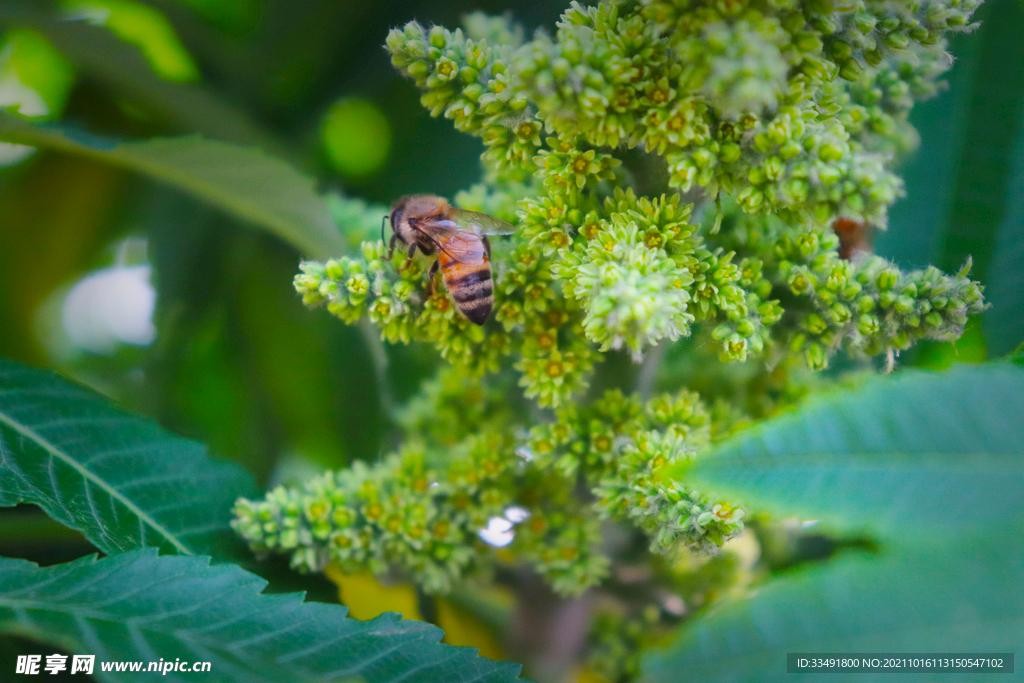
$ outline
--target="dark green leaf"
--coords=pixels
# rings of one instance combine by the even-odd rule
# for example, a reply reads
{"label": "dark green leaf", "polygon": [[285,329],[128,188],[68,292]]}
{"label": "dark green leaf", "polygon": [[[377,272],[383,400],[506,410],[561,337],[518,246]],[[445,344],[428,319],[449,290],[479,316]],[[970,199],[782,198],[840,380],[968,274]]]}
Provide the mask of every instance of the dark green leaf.
{"label": "dark green leaf", "polygon": [[[786,653],[1011,652],[1018,649],[1024,629],[1024,553],[1019,527],[1006,538],[985,538],[952,546],[937,546],[906,555],[850,557],[799,571],[759,589],[751,599],[733,603],[693,623],[668,651],[655,653],[646,659],[644,681],[651,683],[690,681],[731,683],[807,680],[877,681],[922,680],[912,676],[881,677],[876,674],[833,674],[827,678],[787,674]],[[947,674],[951,680],[969,680],[961,675]]]}
{"label": "dark green leaf", "polygon": [[972,90],[969,96],[964,142],[959,152],[957,180],[952,189],[952,198],[945,238],[936,265],[946,270],[955,270],[970,256],[974,261],[973,275],[985,283],[994,255],[997,231],[1006,214],[1010,176],[1017,137],[1024,119],[1024,41],[1020,40],[1019,28],[1024,22],[1024,5],[1018,0],[995,0],[982,6],[976,18],[983,24],[982,35],[973,38],[981,43],[981,51]]}
{"label": "dark green leaf", "polygon": [[1024,370],[1008,364],[959,365],[944,373],[910,371],[895,377],[875,378],[854,392],[840,392],[814,399],[798,411],[760,424],[728,441],[695,467],[694,476],[715,491],[746,507],[816,519],[841,530],[905,539],[942,530],[960,533],[1021,518],[1024,505]]}
{"label": "dark green leaf", "polygon": [[[748,600],[733,602],[694,622],[668,651],[647,658],[645,681],[787,681],[786,653],[957,652],[1013,652],[1024,630],[1024,595],[1018,588],[1024,577],[1024,516],[1024,423],[1019,419],[1024,402],[1024,370],[1009,364],[955,366],[945,373],[909,372],[894,378],[876,378],[855,391],[820,397],[794,413],[767,422],[727,442],[695,467],[695,476],[741,503],[782,513],[817,518],[846,531],[877,533],[884,539],[881,555],[857,554],[793,571],[757,590]],[[844,680],[882,680],[876,675],[843,675]]]}
{"label": "dark green leaf", "polygon": [[519,665],[478,658],[475,649],[438,644],[443,631],[423,622],[401,620],[400,615],[389,613],[367,622],[346,618],[346,607],[302,602],[300,594],[261,596],[265,581],[232,565],[209,567],[205,558],[157,556],[153,550],[140,550],[97,561],[92,557],[44,569],[23,560],[0,559],[0,631],[64,647],[72,653],[95,653],[97,677],[106,681],[137,680],[194,681],[196,674],[101,674],[102,661],[210,661],[211,671],[200,675],[204,681],[282,682],[321,681],[357,676],[371,683],[395,682],[492,683],[517,680]]}
{"label": "dark green leaf", "polygon": [[[983,315],[984,329],[989,352],[992,357],[998,357],[1012,350],[1024,340],[1024,134],[1019,134],[1017,140],[1008,195],[1009,202],[1006,216],[1000,227],[995,247],[995,255],[990,271],[985,294],[992,307]],[[1024,110],[1019,114],[1024,120]]]}
{"label": "dark green leaf", "polygon": [[981,23],[979,30],[951,38],[950,52],[957,57],[949,77],[950,91],[915,107],[910,119],[921,133],[922,145],[898,170],[906,182],[907,196],[895,204],[890,213],[890,230],[878,234],[876,244],[879,253],[906,267],[922,267],[931,262],[947,270],[957,270],[970,255],[974,261],[972,275],[986,286],[986,297],[993,306],[982,316],[989,357],[1000,357],[1024,340],[1021,323],[1024,313],[1024,197],[1024,41],[1019,40],[1019,27],[1024,20],[1024,5],[1018,0],[989,0],[974,15]]}
{"label": "dark green leaf", "polygon": [[312,182],[283,161],[266,155],[259,150],[193,136],[122,142],[106,139],[65,128],[32,124],[18,116],[0,111],[0,140],[35,146],[88,157],[145,175],[178,188],[274,233],[311,256],[324,258],[343,253],[345,244],[324,202],[316,193]]}
{"label": "dark green leaf", "polygon": [[237,497],[252,494],[252,477],[235,465],[210,459],[203,445],[172,436],[150,421],[121,413],[101,397],[54,374],[0,360],[0,507],[32,502],[40,506],[54,519],[83,533],[96,547],[110,554],[147,546],[178,553],[218,554],[233,538],[229,528],[230,508]]}
{"label": "dark green leaf", "polygon": [[957,57],[946,79],[950,89],[933,98],[916,104],[910,116],[910,121],[920,133],[921,145],[899,165],[896,170],[905,181],[906,195],[890,208],[889,229],[876,233],[875,246],[879,254],[892,259],[903,268],[921,268],[927,266],[937,257],[952,203],[952,189],[957,180],[958,158],[965,139],[970,95],[977,72],[983,44],[984,27],[971,33],[951,36],[949,52]]}

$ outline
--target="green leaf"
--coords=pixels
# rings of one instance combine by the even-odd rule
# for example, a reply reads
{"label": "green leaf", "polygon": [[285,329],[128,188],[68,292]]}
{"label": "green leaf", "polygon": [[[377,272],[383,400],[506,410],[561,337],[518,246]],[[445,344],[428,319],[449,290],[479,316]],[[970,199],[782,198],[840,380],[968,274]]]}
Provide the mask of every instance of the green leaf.
{"label": "green leaf", "polygon": [[46,148],[87,157],[142,174],[180,189],[277,235],[311,256],[323,258],[343,253],[345,244],[324,202],[316,193],[312,182],[283,161],[266,155],[257,149],[191,136],[130,142],[117,142],[70,129],[46,125],[34,125],[18,116],[0,110],[0,140]]}
{"label": "green leaf", "polygon": [[[669,650],[650,654],[645,662],[642,680],[648,683],[687,681],[716,682],[834,680],[830,677],[804,677],[787,674],[787,653],[1008,652],[1018,651],[1024,629],[1024,591],[1019,590],[1024,577],[1024,551],[1017,528],[1018,542],[989,537],[948,547],[933,547],[909,555],[877,556],[853,556],[797,571],[756,591],[755,597],[726,605],[714,613],[696,620]],[[834,675],[843,682],[890,680],[875,674],[846,674]],[[898,676],[891,680],[922,680],[911,676]],[[952,673],[950,680],[967,680]]]}
{"label": "green leaf", "polygon": [[[517,680],[519,665],[479,658],[475,649],[438,644],[443,632],[435,626],[386,614],[367,622],[346,618],[347,608],[319,603],[302,603],[300,594],[259,596],[267,582],[233,565],[209,567],[205,558],[157,556],[154,550],[142,550],[98,560],[92,557],[44,569],[23,560],[0,559],[0,631],[60,646],[72,654],[96,654],[95,674],[104,681],[140,680],[140,673],[114,674],[100,672],[102,661],[210,661],[210,672],[200,675],[204,681],[284,682],[321,681],[357,676],[371,683],[407,681],[457,683],[497,683]],[[150,674],[148,680],[175,681],[193,680],[192,673],[165,676]]]}
{"label": "green leaf", "polygon": [[[1006,216],[999,229],[994,258],[985,294],[992,307],[983,315],[984,331],[990,354],[994,357],[998,357],[1012,350],[1024,340],[1024,327],[1021,323],[1024,318],[1024,124],[1015,144],[1013,167],[1008,195],[1010,200]],[[1024,109],[1019,115],[1024,121]]]}
{"label": "green leaf", "polygon": [[1024,369],[1007,364],[964,365],[942,373],[910,371],[895,377],[875,378],[853,392],[841,392],[814,399],[796,412],[763,423],[724,443],[694,467],[693,476],[712,490],[746,507],[818,520],[837,529],[907,541],[916,536],[937,533],[963,533],[1020,519],[1024,510]]}
{"label": "green leaf", "polygon": [[891,206],[888,229],[875,234],[874,246],[879,254],[891,259],[904,268],[922,268],[930,264],[938,257],[953,200],[952,191],[957,180],[959,155],[966,139],[970,96],[978,69],[986,25],[972,33],[952,35],[949,40],[949,50],[956,58],[946,78],[949,88],[935,97],[915,104],[909,119],[920,134],[921,144],[911,155],[901,160],[896,170],[905,181],[906,195]]}
{"label": "green leaf", "polygon": [[922,267],[930,262],[948,271],[959,269],[969,255],[973,260],[972,276],[986,285],[986,298],[993,306],[982,316],[989,357],[1001,357],[1024,339],[1019,322],[1024,315],[1023,280],[1024,267],[1024,41],[1019,40],[1019,27],[1024,21],[1024,4],[1019,0],[991,0],[980,7],[974,18],[982,23],[977,31],[952,37],[949,52],[957,57],[949,76],[950,91],[916,106],[910,118],[921,134],[922,146],[898,169],[906,182],[907,196],[891,207],[890,229],[877,235],[875,245],[879,253],[904,266]]}
{"label": "green leaf", "polygon": [[[959,365],[944,373],[913,371],[870,381],[857,389],[815,399],[794,413],[770,420],[727,442],[694,467],[693,475],[717,492],[727,493],[743,506],[818,519],[843,531],[877,534],[883,540],[879,554],[858,553],[791,571],[755,591],[748,599],[714,607],[712,613],[695,620],[669,650],[652,654],[645,663],[645,681],[788,681],[786,653],[1013,652],[1024,633],[1024,541],[1024,420],[1024,369],[1009,364]],[[878,675],[843,674],[843,680],[879,680]]]}
{"label": "green leaf", "polygon": [[147,419],[130,416],[110,407],[106,399],[55,374],[0,360],[0,507],[33,502],[41,507],[54,519],[83,533],[97,548],[109,554],[149,546],[165,552],[223,555],[222,550],[235,542],[229,526],[231,506],[238,497],[250,495],[255,488],[250,475],[234,464],[210,459],[203,445],[172,436]]}
{"label": "green leaf", "polygon": [[955,270],[969,257],[974,258],[973,274],[984,283],[988,282],[988,275],[995,251],[997,231],[1006,214],[1010,179],[1016,140],[1022,131],[1024,107],[1024,41],[1020,41],[1019,28],[1024,22],[1024,5],[1018,0],[994,0],[981,7],[976,18],[982,25],[981,35],[974,37],[981,46],[971,91],[968,96],[964,137],[959,153],[956,182],[952,188],[952,199],[944,241],[935,265],[946,270]]}

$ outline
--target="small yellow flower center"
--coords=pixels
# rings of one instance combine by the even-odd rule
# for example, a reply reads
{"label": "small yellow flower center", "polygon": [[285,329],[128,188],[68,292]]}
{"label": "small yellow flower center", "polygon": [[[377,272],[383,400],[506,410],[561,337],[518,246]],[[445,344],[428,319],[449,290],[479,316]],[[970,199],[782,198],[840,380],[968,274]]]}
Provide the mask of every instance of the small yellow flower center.
{"label": "small yellow flower center", "polygon": [[588,168],[589,164],[588,160],[584,156],[580,156],[576,158],[573,164],[574,172],[578,174],[582,174],[586,172]]}
{"label": "small yellow flower center", "polygon": [[547,315],[547,319],[550,326],[555,328],[560,327],[564,323],[567,316],[563,311],[557,310],[550,310]]}
{"label": "small yellow flower center", "polygon": [[668,101],[669,93],[663,89],[659,88],[653,91],[651,96],[651,100],[657,104],[662,104]]}
{"label": "small yellow flower center", "polygon": [[535,124],[531,122],[524,122],[519,125],[516,132],[519,137],[526,138],[532,138],[537,132]]}
{"label": "small yellow flower center", "polygon": [[545,350],[549,350],[553,348],[555,344],[555,340],[553,335],[544,331],[538,338],[537,342],[539,347]]}
{"label": "small yellow flower center", "polygon": [[545,371],[549,377],[556,378],[562,376],[564,373],[564,368],[561,362],[556,361],[552,361],[547,364]]}

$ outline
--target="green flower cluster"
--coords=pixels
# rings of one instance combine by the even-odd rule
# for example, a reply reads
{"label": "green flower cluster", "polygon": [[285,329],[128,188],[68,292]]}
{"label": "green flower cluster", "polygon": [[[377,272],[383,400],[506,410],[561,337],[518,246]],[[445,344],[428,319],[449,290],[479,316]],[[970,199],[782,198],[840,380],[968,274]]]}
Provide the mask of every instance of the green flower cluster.
{"label": "green flower cluster", "polygon": [[[450,370],[426,386],[399,417],[410,435],[401,451],[372,466],[357,462],[349,469],[322,474],[297,489],[275,488],[262,501],[238,500],[232,525],[256,553],[289,554],[291,567],[305,572],[320,571],[332,561],[346,571],[369,570],[380,575],[397,570],[432,594],[448,592],[456,582],[500,562],[524,561],[530,564],[561,593],[573,596],[600,581],[607,574],[607,559],[597,551],[600,539],[598,518],[582,506],[562,480],[549,478],[515,452],[515,444],[507,428],[512,415],[503,404],[503,391],[484,386]],[[499,548],[484,542],[480,534],[496,518],[515,528],[509,545]]]}
{"label": "green flower cluster", "polygon": [[326,305],[329,312],[349,324],[354,324],[365,316],[380,328],[383,339],[393,343],[408,343],[413,340],[434,343],[443,357],[479,372],[497,370],[500,358],[510,351],[510,338],[496,329],[490,336],[460,315],[442,287],[427,296],[424,290],[426,266],[416,259],[402,270],[384,259],[386,247],[377,241],[362,242],[362,257],[341,257],[324,263],[308,261],[301,264],[301,273],[295,277],[295,286],[308,306]]}
{"label": "green flower cluster", "polygon": [[[471,14],[465,32],[411,23],[390,33],[386,43],[394,64],[421,88],[423,105],[484,142],[484,180],[455,198],[456,205],[509,221],[517,230],[509,239],[493,239],[494,310],[482,327],[463,318],[439,279],[428,285],[426,259],[388,261],[375,233],[384,210],[348,200],[332,199],[333,214],[362,252],[302,265],[294,285],[305,301],[351,324],[368,318],[388,343],[426,343],[436,348],[448,368],[397,416],[406,438],[402,451],[378,464],[326,475],[295,491],[275,490],[262,502],[240,501],[235,525],[256,550],[289,553],[295,566],[312,571],[329,561],[379,572],[398,568],[434,593],[497,562],[525,561],[565,595],[599,584],[617,559],[600,552],[602,528],[631,526],[664,559],[685,548],[708,555],[742,530],[744,511],[667,477],[712,441],[801,400],[836,350],[892,357],[919,339],[955,339],[984,306],[980,287],[964,271],[948,276],[933,268],[908,273],[869,253],[843,259],[831,225],[839,218],[884,228],[888,207],[903,190],[888,164],[917,141],[907,118],[914,102],[935,94],[948,63],[943,35],[969,28],[976,0],[614,0],[587,8],[573,1],[553,33],[524,41],[522,29],[504,19]],[[653,365],[646,385],[671,390],[648,401],[605,386],[635,387],[613,368],[623,353]],[[504,518],[515,538],[498,550],[478,535],[495,518]]]}
{"label": "green flower cluster", "polygon": [[[402,451],[373,466],[358,463],[346,470],[325,473],[296,489],[277,488],[260,501],[238,500],[233,525],[255,552],[289,554],[291,565],[301,571],[318,571],[331,561],[347,571],[366,569],[382,575],[396,569],[431,593],[447,592],[461,578],[479,573],[499,562],[528,562],[559,594],[574,595],[600,582],[607,575],[609,560],[601,551],[601,518],[623,520],[652,535],[654,549],[667,554],[682,545],[709,554],[742,530],[742,512],[723,502],[713,503],[683,485],[664,480],[664,473],[710,441],[711,417],[694,393],[664,394],[646,403],[613,390],[587,409],[571,404],[559,409],[557,422],[533,428],[527,444],[516,448],[517,418],[505,399],[507,387],[489,386],[450,367],[424,388],[397,417],[408,435]],[[479,537],[493,519],[508,520],[512,536],[507,546],[497,549]]]}
{"label": "green flower cluster", "polygon": [[678,481],[666,480],[665,468],[687,463],[696,452],[680,434],[652,431],[639,434],[634,442],[623,447],[611,474],[601,480],[594,492],[609,516],[628,519],[652,537],[652,550],[669,553],[682,542],[693,550],[707,554],[716,552],[726,541],[739,535],[743,528],[744,511],[724,501],[710,502],[706,495]]}
{"label": "green flower cluster", "polygon": [[[868,355],[895,354],[922,339],[949,341],[959,338],[969,317],[985,310],[981,285],[969,279],[970,261],[956,275],[946,275],[934,267],[903,273],[890,262],[878,256],[862,255],[846,261],[838,256],[838,237],[830,230],[793,228],[774,218],[733,215],[728,229],[722,231],[722,242],[742,254],[751,254],[745,261],[761,270],[772,286],[772,294],[785,302],[785,316],[773,333],[781,350],[803,356],[809,368],[827,368],[829,356],[842,346],[851,351]],[[715,329],[715,336],[730,334],[729,328]]]}
{"label": "green flower cluster", "polygon": [[[532,172],[542,147],[541,132],[546,129],[568,144],[615,148],[622,142],[664,155],[670,166],[670,185],[688,191],[694,184],[734,195],[746,211],[825,219],[840,214],[884,224],[887,207],[901,192],[900,180],[885,168],[885,158],[854,139],[863,130],[863,118],[834,117],[849,93],[886,74],[894,74],[913,96],[928,97],[942,68],[933,68],[944,55],[943,34],[968,29],[977,0],[938,0],[909,4],[899,0],[795,3],[791,0],[694,3],[678,0],[671,2],[607,2],[588,8],[574,2],[563,16],[554,38],[541,34],[527,44],[493,45],[436,26],[428,31],[414,22],[390,33],[387,43],[394,65],[424,88],[423,103],[436,115],[443,113],[461,130],[481,136],[488,149],[484,157],[496,166]],[[886,117],[869,111],[868,121],[884,131]],[[836,75],[846,80],[834,86]]]}
{"label": "green flower cluster", "polygon": [[659,617],[657,609],[652,606],[635,616],[620,613],[607,609],[598,612],[594,615],[588,641],[588,655],[586,661],[588,668],[608,681],[614,682],[636,680],[640,674],[644,647],[652,642],[651,632],[659,627]]}
{"label": "green flower cluster", "polygon": [[867,151],[887,154],[904,154],[916,148],[919,140],[916,130],[908,123],[908,118],[915,101],[927,99],[938,93],[943,85],[938,79],[949,68],[951,61],[948,55],[925,51],[921,52],[894,52],[889,59],[872,70],[866,70],[852,82],[838,81],[826,85],[824,90],[834,95],[832,101],[820,100],[837,116],[851,136],[852,143]]}
{"label": "green flower cluster", "polygon": [[536,466],[556,471],[571,480],[582,477],[595,497],[595,507],[601,516],[631,522],[652,537],[652,550],[669,553],[681,544],[703,553],[713,553],[727,540],[741,533],[743,512],[722,501],[710,503],[706,497],[683,484],[665,479],[666,469],[685,462],[710,442],[712,422],[709,412],[694,393],[685,391],[657,396],[645,404],[636,395],[627,397],[617,390],[610,390],[600,399],[585,408],[572,404],[556,411],[556,422],[531,429],[530,447]]}

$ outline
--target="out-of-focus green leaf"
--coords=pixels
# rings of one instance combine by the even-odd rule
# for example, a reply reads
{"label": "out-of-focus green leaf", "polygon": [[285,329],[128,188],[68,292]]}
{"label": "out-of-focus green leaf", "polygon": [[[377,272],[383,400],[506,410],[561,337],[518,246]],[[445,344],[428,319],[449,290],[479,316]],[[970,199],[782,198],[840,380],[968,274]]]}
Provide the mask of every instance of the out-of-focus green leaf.
{"label": "out-of-focus green leaf", "polygon": [[[1006,535],[923,549],[912,554],[884,556],[853,556],[791,572],[783,578],[759,588],[753,597],[722,606],[713,613],[693,621],[670,648],[647,656],[641,680],[647,683],[675,683],[679,681],[768,683],[798,680],[887,681],[923,680],[912,675],[832,674],[825,676],[787,674],[787,653],[1006,652],[1017,651],[1024,628],[1024,591],[1018,589],[1024,579],[1024,553],[1019,527]],[[952,680],[969,680],[962,675],[945,674]]]}
{"label": "out-of-focus green leaf", "polygon": [[165,79],[178,82],[189,82],[199,80],[200,74],[198,66],[177,37],[172,26],[159,11],[133,0],[62,0],[61,5],[74,18],[86,18],[109,29],[124,41],[138,48],[150,64],[156,74]]}
{"label": "out-of-focus green leaf", "polygon": [[[53,45],[50,41],[36,31],[24,29],[15,29],[4,34],[0,40],[0,81],[14,79],[37,93],[45,104],[47,111],[40,116],[48,118],[57,118],[63,111],[75,79],[74,68]],[[21,111],[26,116],[31,112]]]}
{"label": "out-of-focus green leaf", "polygon": [[79,21],[68,21],[34,3],[23,0],[3,0],[0,4],[0,28],[27,28],[35,30],[51,41],[79,71],[117,98],[140,108],[154,120],[162,123],[177,131],[199,133],[208,137],[248,145],[258,145],[272,153],[286,158],[291,149],[244,113],[199,85],[176,83],[164,80],[157,76],[137,48],[128,44],[104,28]]}
{"label": "out-of-focus green leaf", "polygon": [[995,249],[997,232],[1007,213],[1011,173],[1017,138],[1021,133],[1024,120],[1024,41],[1020,41],[1020,26],[1024,25],[1024,4],[1017,0],[996,0],[981,7],[978,18],[984,27],[982,35],[973,37],[982,46],[969,98],[964,140],[959,153],[957,179],[952,189],[952,203],[948,216],[944,242],[935,261],[940,268],[955,270],[970,256],[974,262],[973,275],[986,284]]}
{"label": "out-of-focus green leaf", "polygon": [[756,509],[820,520],[827,526],[849,532],[877,534],[883,538],[927,542],[937,533],[971,533],[981,528],[1024,518],[1024,370],[1008,364],[959,365],[946,372],[907,371],[896,377],[874,378],[854,392],[839,392],[812,400],[796,412],[762,423],[727,441],[694,467],[693,476],[708,488]]}
{"label": "out-of-focus green leaf", "polygon": [[1020,297],[1024,267],[1024,179],[1024,45],[1018,38],[1017,26],[1024,22],[1024,7],[1019,0],[992,0],[984,4],[975,17],[982,23],[977,31],[952,38],[950,50],[957,58],[949,77],[950,91],[917,106],[910,118],[923,137],[921,148],[898,170],[906,181],[907,194],[890,211],[890,230],[877,235],[877,251],[904,266],[923,266],[930,262],[949,270],[957,270],[969,254],[975,260],[972,275],[986,284],[986,297],[993,306],[982,317],[983,324],[968,350],[959,342],[954,350],[946,343],[926,342],[910,353],[911,364],[937,368],[984,347],[989,357],[1000,357],[1024,339],[1020,321],[1024,320],[1024,301]]}
{"label": "out-of-focus green leaf", "polygon": [[127,415],[110,407],[105,399],[54,374],[0,360],[0,506],[35,503],[56,520],[83,533],[96,547],[109,554],[150,546],[168,552],[222,555],[233,539],[228,525],[230,507],[236,498],[253,492],[252,477],[236,465],[210,460],[201,444],[174,437],[147,420]]}
{"label": "out-of-focus green leaf", "polygon": [[257,0],[178,0],[192,7],[195,11],[212,24],[226,31],[233,33],[241,33],[252,28],[259,18],[261,7]]}
{"label": "out-of-focus green leaf", "polygon": [[266,155],[259,150],[193,136],[121,143],[75,131],[51,126],[36,126],[13,114],[0,112],[0,140],[47,148],[88,157],[143,174],[181,189],[239,217],[271,231],[311,256],[324,258],[344,252],[344,241],[338,231],[323,200],[316,194],[312,181],[281,160]]}
{"label": "out-of-focus green leaf", "polygon": [[354,358],[366,359],[369,353],[357,329],[338,325],[330,318],[312,314],[301,303],[290,286],[295,267],[294,255],[275,253],[255,241],[238,250],[229,268],[237,274],[238,288],[231,301],[232,331],[243,362],[251,364],[253,376],[258,378],[269,420],[279,423],[284,439],[283,448],[329,467],[338,467],[355,459],[372,460],[379,456],[384,418],[381,412],[378,383],[371,362],[352,363]]}
{"label": "out-of-focus green leaf", "polygon": [[[793,571],[760,588],[746,600],[733,602],[691,623],[672,647],[647,658],[644,681],[787,681],[786,653],[927,652],[1013,652],[1024,629],[1024,594],[1017,587],[1024,578],[1024,425],[1019,417],[1024,403],[1024,370],[1012,364],[960,365],[944,373],[910,371],[894,378],[875,379],[856,390],[819,398],[794,413],[765,422],[724,443],[695,467],[694,478],[752,508],[819,519],[831,529],[876,534],[883,540],[880,554],[857,554]],[[883,680],[876,675],[843,675],[844,680]]]}
{"label": "out-of-focus green leaf", "polygon": [[953,36],[950,40],[950,52],[957,56],[946,78],[950,88],[935,97],[915,105],[910,120],[920,134],[920,147],[900,163],[897,170],[905,182],[906,196],[898,200],[890,209],[889,228],[876,234],[875,247],[878,253],[906,268],[923,268],[933,262],[944,232],[952,202],[952,188],[957,178],[959,154],[965,139],[969,99],[978,66],[985,26],[975,32]]}
{"label": "out-of-focus green leaf", "polygon": [[[1020,134],[1017,140],[1008,194],[1009,204],[1005,218],[1000,227],[995,249],[995,256],[989,272],[989,282],[985,294],[992,307],[983,315],[984,329],[991,356],[1001,356],[1018,346],[1024,339],[1024,134]],[[1024,109],[1020,116],[1024,120]]]}
{"label": "out-of-focus green leaf", "polygon": [[[1002,356],[1023,340],[1024,301],[1021,297],[1024,268],[1024,57],[1024,42],[1019,39],[1019,28],[1024,22],[1024,5],[1018,0],[989,0],[975,14],[982,26],[975,32],[953,38],[950,51],[958,57],[950,76],[951,91],[916,107],[911,119],[921,132],[922,146],[900,171],[905,178],[908,196],[893,207],[889,231],[879,235],[876,244],[879,252],[905,266],[922,266],[930,262],[946,270],[957,270],[970,255],[974,262],[972,275],[986,285],[986,297],[993,305],[982,317],[985,344],[990,357]],[[931,343],[921,345],[917,357],[924,365],[935,366],[937,356],[952,356],[947,344]]]}
{"label": "out-of-focus green leaf", "polygon": [[[346,618],[346,607],[302,602],[301,594],[259,595],[267,582],[233,565],[209,567],[204,557],[157,557],[153,550],[141,550],[96,561],[93,557],[44,569],[23,560],[0,559],[0,631],[67,648],[71,651],[96,653],[95,674],[103,681],[158,680],[182,681],[197,678],[213,682],[288,683],[343,680],[349,677],[371,683],[398,683],[404,681],[448,683],[499,683],[518,680],[519,665],[479,658],[475,649],[439,644],[443,631],[423,622],[403,620],[393,612],[365,622]],[[211,662],[210,672],[178,674],[103,673],[99,663],[112,660],[166,661]]]}

